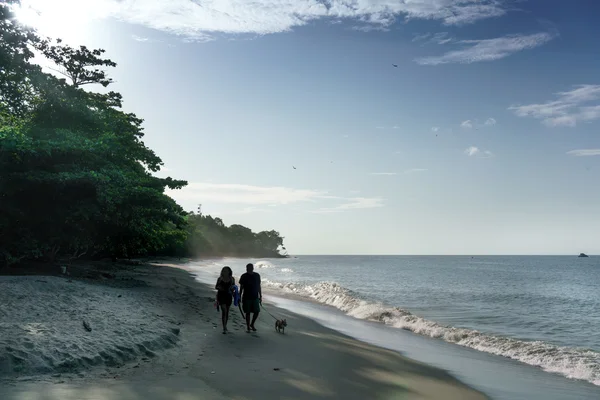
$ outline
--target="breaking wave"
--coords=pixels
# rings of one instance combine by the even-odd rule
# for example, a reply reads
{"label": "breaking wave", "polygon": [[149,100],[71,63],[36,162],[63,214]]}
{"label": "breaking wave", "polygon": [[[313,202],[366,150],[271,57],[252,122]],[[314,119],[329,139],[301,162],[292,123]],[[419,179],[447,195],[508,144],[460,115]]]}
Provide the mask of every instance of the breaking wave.
{"label": "breaking wave", "polygon": [[264,269],[273,268],[274,266],[274,265],[266,261],[258,261],[253,265],[257,268],[260,269]]}
{"label": "breaking wave", "polygon": [[443,340],[452,343],[519,361],[530,365],[539,367],[548,372],[556,373],[572,379],[584,380],[600,387],[600,353],[588,349],[557,346],[541,341],[526,341],[505,337],[495,336],[470,329],[448,326],[419,317],[404,309],[371,302],[364,299],[357,293],[335,283],[323,282],[311,285],[305,285],[290,283],[281,283],[263,280],[266,285],[273,289],[310,298],[320,303],[332,306],[355,318],[384,323],[389,326],[410,331],[420,335]]}

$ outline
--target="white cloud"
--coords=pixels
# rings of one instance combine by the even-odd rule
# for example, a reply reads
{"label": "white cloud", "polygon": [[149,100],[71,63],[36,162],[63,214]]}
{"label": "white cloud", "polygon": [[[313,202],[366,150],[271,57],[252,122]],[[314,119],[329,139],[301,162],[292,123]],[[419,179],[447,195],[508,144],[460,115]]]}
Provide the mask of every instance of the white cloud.
{"label": "white cloud", "polygon": [[166,193],[177,201],[194,204],[203,203],[233,204],[246,205],[237,212],[251,212],[255,210],[266,211],[259,206],[268,207],[273,207],[298,203],[312,203],[333,202],[339,204],[326,208],[319,208],[318,210],[330,209],[340,211],[362,208],[372,208],[376,204],[383,204],[381,198],[355,197],[344,197],[329,195],[324,191],[297,189],[279,186],[267,187],[239,184],[220,184],[204,182],[192,183],[180,190],[167,190]]}
{"label": "white cloud", "polygon": [[425,65],[437,65],[451,63],[460,63],[465,64],[477,62],[490,61],[501,59],[517,52],[537,47],[542,45],[553,39],[556,35],[548,33],[538,33],[529,35],[511,35],[492,39],[474,40],[463,40],[455,43],[464,45],[462,49],[450,51],[440,56],[434,56],[421,58],[415,60],[418,64]]}
{"label": "white cloud", "polygon": [[406,174],[410,174],[415,173],[424,172],[428,171],[428,169],[420,168],[414,168],[403,171]]}
{"label": "white cloud", "polygon": [[374,172],[376,173],[371,173],[371,175],[382,176],[390,176],[397,175],[397,173],[395,172]]}
{"label": "white cloud", "polygon": [[487,150],[481,150],[480,148],[473,146],[469,146],[464,152],[465,154],[470,157],[489,158],[493,157],[493,153],[491,151]]}
{"label": "white cloud", "polygon": [[336,206],[332,207],[327,207],[318,209],[313,212],[317,213],[331,213],[347,211],[351,210],[364,209],[379,208],[384,206],[383,199],[378,197],[374,198],[354,197],[356,198],[349,198],[346,202]]}
{"label": "white cloud", "polygon": [[412,42],[417,42],[426,41],[431,38],[432,34],[430,33],[426,33],[424,34],[417,34],[413,36]]}
{"label": "white cloud", "polygon": [[465,150],[465,154],[466,154],[469,156],[474,156],[480,153],[480,149],[474,146],[471,146]]}
{"label": "white cloud", "polygon": [[572,150],[567,152],[567,154],[580,157],[585,156],[600,156],[600,149],[581,149],[577,150]]}
{"label": "white cloud", "polygon": [[433,127],[430,129],[434,132],[438,132],[440,128],[438,127]]}
{"label": "white cloud", "polygon": [[[231,211],[227,211],[227,214],[247,214],[266,213],[273,212],[273,209],[263,208],[251,206],[247,207]],[[222,213],[224,212],[220,213],[218,214],[224,214]]]}
{"label": "white cloud", "polygon": [[508,108],[520,117],[532,117],[541,120],[545,125],[553,127],[561,126],[570,127],[575,127],[578,122],[589,122],[600,119],[600,85],[580,85],[569,91],[556,93],[557,99],[543,103],[524,105],[516,105]]}
{"label": "white cloud", "polygon": [[449,43],[455,40],[451,37],[449,37],[449,32],[441,32],[433,34],[429,33],[419,35],[415,35],[412,41],[415,42],[422,42],[423,44],[427,44],[431,43],[441,45]]}
{"label": "white cloud", "polygon": [[489,127],[494,125],[498,123],[497,122],[496,119],[490,117],[482,123],[478,122],[478,120],[466,120],[464,121],[460,124],[461,128],[466,129]]}
{"label": "white cloud", "polygon": [[134,34],[135,35],[131,35],[131,38],[135,41],[145,43],[162,43],[162,41],[160,40],[153,39],[146,37],[139,36]]}
{"label": "white cloud", "polygon": [[179,200],[189,200],[196,199],[200,202],[207,201],[222,203],[262,205],[275,204],[282,205],[300,202],[313,202],[320,196],[325,195],[325,192],[310,190],[295,189],[284,187],[265,187],[237,184],[195,183],[192,183],[180,190],[167,191],[169,195]]}
{"label": "white cloud", "polygon": [[84,15],[90,18],[112,17],[123,21],[174,34],[193,40],[208,40],[213,33],[242,34],[269,34],[288,31],[316,20],[325,19],[332,21],[347,19],[359,21],[367,26],[384,28],[392,24],[399,18],[412,19],[438,20],[447,25],[461,25],[473,23],[483,19],[502,16],[507,12],[503,4],[509,0],[422,0],[402,1],[380,0],[252,0],[207,0],[202,2],[195,0],[43,0],[23,0],[26,5],[32,4],[37,10],[56,16],[57,21],[65,15]]}
{"label": "white cloud", "polygon": [[132,39],[139,42],[148,42],[150,39],[146,37],[141,37],[137,35],[132,35]]}

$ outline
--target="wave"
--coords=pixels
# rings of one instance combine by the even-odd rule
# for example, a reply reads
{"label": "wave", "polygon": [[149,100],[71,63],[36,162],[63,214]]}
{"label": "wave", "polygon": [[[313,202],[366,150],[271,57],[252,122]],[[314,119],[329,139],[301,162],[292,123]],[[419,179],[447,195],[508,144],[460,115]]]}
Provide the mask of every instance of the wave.
{"label": "wave", "polygon": [[254,263],[254,266],[259,269],[263,269],[272,268],[274,267],[274,265],[266,261],[258,261]]}
{"label": "wave", "polygon": [[283,268],[282,267],[281,272],[290,273],[294,272],[293,269],[289,268]]}
{"label": "wave", "polygon": [[540,341],[527,341],[492,335],[469,329],[448,326],[416,316],[409,311],[396,307],[389,307],[379,303],[370,302],[355,292],[333,282],[322,282],[311,285],[288,283],[281,283],[265,280],[265,284],[271,288],[313,299],[320,303],[332,306],[355,318],[380,322],[392,327],[407,330],[420,335],[438,339],[488,353],[505,357],[538,367],[548,372],[556,373],[572,379],[584,380],[600,387],[600,353],[588,349],[559,346]]}

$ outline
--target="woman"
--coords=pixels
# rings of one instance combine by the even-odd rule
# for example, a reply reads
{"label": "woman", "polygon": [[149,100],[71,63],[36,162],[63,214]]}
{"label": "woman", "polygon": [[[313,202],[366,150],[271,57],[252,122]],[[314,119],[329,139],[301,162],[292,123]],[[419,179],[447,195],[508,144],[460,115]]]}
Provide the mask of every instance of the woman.
{"label": "woman", "polygon": [[235,281],[232,275],[232,271],[230,267],[226,266],[222,268],[221,273],[216,283],[215,288],[217,291],[217,302],[221,309],[222,315],[223,334],[227,334],[227,325],[229,313],[229,310],[233,300],[233,288],[235,284]]}

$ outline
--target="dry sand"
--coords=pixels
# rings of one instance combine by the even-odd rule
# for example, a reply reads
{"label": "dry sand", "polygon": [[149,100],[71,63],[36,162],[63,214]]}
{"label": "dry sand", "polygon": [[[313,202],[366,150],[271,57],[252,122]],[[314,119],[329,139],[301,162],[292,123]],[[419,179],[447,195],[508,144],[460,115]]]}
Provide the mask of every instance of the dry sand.
{"label": "dry sand", "polygon": [[[275,332],[273,318],[265,313],[260,314],[256,333],[244,333],[240,312],[232,307],[228,335],[221,334],[220,315],[213,307],[214,291],[194,279],[184,266],[148,265],[115,265],[108,263],[70,267],[70,277],[61,276],[59,270],[30,276],[0,276],[0,373],[0,400],[71,400],[172,399],[181,400],[204,399],[429,399],[486,399],[484,395],[459,382],[446,372],[406,358],[397,353],[360,342],[323,327],[311,320],[265,304],[272,314],[287,318],[288,326],[284,335]],[[84,329],[82,319],[91,326],[91,333]]]}

